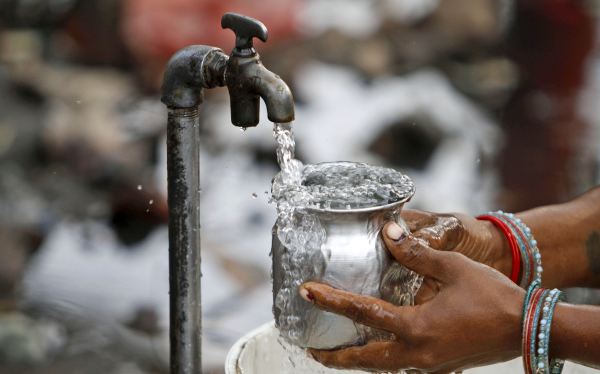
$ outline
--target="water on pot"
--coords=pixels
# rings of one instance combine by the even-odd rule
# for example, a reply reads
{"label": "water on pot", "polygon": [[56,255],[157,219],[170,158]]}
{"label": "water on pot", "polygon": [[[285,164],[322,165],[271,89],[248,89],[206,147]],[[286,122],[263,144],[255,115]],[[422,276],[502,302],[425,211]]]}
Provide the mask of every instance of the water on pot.
{"label": "water on pot", "polygon": [[[277,157],[281,170],[275,177],[272,184],[272,198],[277,207],[277,238],[287,249],[281,260],[281,265],[286,275],[281,288],[275,298],[275,308],[279,309],[279,318],[277,322],[283,337],[287,342],[301,346],[307,343],[302,341],[302,333],[315,315],[297,315],[294,311],[303,310],[301,303],[306,302],[298,296],[298,287],[303,283],[312,279],[318,279],[324,262],[318,260],[326,234],[316,215],[310,213],[316,209],[323,210],[336,210],[359,209],[381,206],[402,200],[414,193],[414,186],[408,177],[392,169],[372,166],[363,163],[341,162],[306,165],[295,159],[295,144],[291,124],[274,124],[274,135],[277,145]],[[306,264],[313,264],[312,268]]]}

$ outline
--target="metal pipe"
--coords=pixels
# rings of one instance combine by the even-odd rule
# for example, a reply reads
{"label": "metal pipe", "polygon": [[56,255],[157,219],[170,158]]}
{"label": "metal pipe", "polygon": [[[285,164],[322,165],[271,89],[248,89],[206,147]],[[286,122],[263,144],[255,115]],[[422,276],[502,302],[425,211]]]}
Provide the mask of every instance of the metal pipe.
{"label": "metal pipe", "polygon": [[170,303],[170,335],[171,373],[201,374],[201,266],[200,243],[200,215],[199,120],[198,107],[188,108],[169,109],[167,133],[168,202],[169,208],[169,261]]}
{"label": "metal pipe", "polygon": [[163,83],[161,101],[168,106],[167,149],[169,225],[170,339],[170,362],[172,374],[198,374],[202,372],[202,363],[201,340],[202,335],[201,312],[201,263],[200,224],[199,107],[203,98],[203,89],[224,85],[225,68],[228,57],[218,48],[203,46],[190,46],[179,51],[172,57],[167,66]]}
{"label": "metal pipe", "polygon": [[162,95],[161,100],[168,108],[195,108],[203,102],[203,89],[216,87],[225,85],[225,71],[229,57],[218,48],[201,45],[193,45],[182,49],[174,54],[169,61],[166,67],[162,87]]}
{"label": "metal pipe", "polygon": [[197,45],[186,47],[175,54],[167,64],[163,81],[161,101],[168,107],[167,150],[169,222],[170,342],[171,374],[198,374],[202,373],[201,340],[201,267],[200,232],[199,107],[203,99],[203,89],[227,85],[232,97],[232,123],[237,126],[254,126],[258,123],[260,95],[267,104],[269,119],[278,122],[288,122],[294,119],[294,107],[290,90],[282,80],[262,66],[258,55],[252,47],[252,37],[259,37],[266,42],[267,28],[259,21],[229,12],[223,18],[223,27],[232,28],[236,33],[236,41],[243,44],[236,47],[231,58],[215,47]]}

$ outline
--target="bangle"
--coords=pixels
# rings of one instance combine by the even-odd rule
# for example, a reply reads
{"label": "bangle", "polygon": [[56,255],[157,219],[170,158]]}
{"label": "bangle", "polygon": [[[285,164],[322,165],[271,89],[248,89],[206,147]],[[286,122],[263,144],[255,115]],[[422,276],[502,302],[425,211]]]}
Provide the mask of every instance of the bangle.
{"label": "bangle", "polygon": [[558,359],[549,360],[551,325],[555,307],[559,300],[562,300],[562,292],[556,289],[551,290],[540,288],[538,281],[533,281],[526,294],[524,302],[522,328],[522,345],[523,363],[526,374],[561,374],[565,361]]}
{"label": "bangle", "polygon": [[512,255],[512,268],[510,278],[513,282],[518,284],[519,274],[520,273],[521,257],[519,247],[516,239],[510,227],[502,220],[490,214],[485,215],[481,215],[476,218],[479,220],[485,220],[491,222],[502,231],[504,235],[507,239],[509,243]]}
{"label": "bangle", "polygon": [[525,333],[523,341],[523,348],[524,352],[528,352],[526,356],[524,353],[524,360],[525,370],[527,374],[537,373],[538,361],[536,353],[536,337],[538,336],[538,332],[543,301],[550,291],[542,288],[538,288],[533,292],[526,315],[525,324]]}
{"label": "bangle", "polygon": [[531,341],[532,327],[533,310],[535,305],[539,300],[539,296],[541,291],[539,288],[535,288],[532,292],[530,297],[525,307],[525,313],[523,314],[522,331],[522,356],[524,369],[526,374],[531,374],[531,360],[532,362],[530,346],[529,342]]}
{"label": "bangle", "polygon": [[537,246],[537,240],[534,238],[530,228],[525,225],[522,220],[511,213],[506,213],[502,211],[499,211],[491,214],[502,217],[509,223],[512,229],[516,232],[519,237],[523,238],[523,242],[527,244],[525,250],[529,259],[531,259],[529,266],[530,271],[529,273],[529,277],[522,279],[522,284],[525,286],[535,279],[539,279],[541,283],[541,278],[543,270],[541,259],[541,255]]}
{"label": "bangle", "polygon": [[563,293],[557,289],[553,289],[544,300],[542,311],[542,318],[540,322],[540,331],[538,337],[538,346],[537,355],[538,353],[537,367],[545,373],[561,373],[564,365],[564,360],[557,359],[549,360],[550,341],[551,325],[556,304],[564,299]]}
{"label": "bangle", "polygon": [[535,281],[531,283],[531,284],[528,288],[525,297],[522,310],[523,320],[523,325],[525,321],[524,319],[528,308],[532,293],[541,286],[540,282],[539,281]]}
{"label": "bangle", "polygon": [[520,251],[522,264],[522,268],[521,279],[519,283],[521,287],[527,289],[528,285],[530,285],[533,279],[534,270],[533,267],[535,263],[534,261],[532,252],[528,250],[528,241],[524,234],[514,223],[511,219],[502,214],[496,213],[490,213],[494,216],[501,220],[510,227],[513,234],[516,237]]}
{"label": "bangle", "polygon": [[[511,251],[513,251],[513,271],[511,274],[511,279],[523,288],[526,288],[534,281],[538,279],[541,285],[541,278],[543,270],[541,259],[541,255],[537,246],[537,242],[533,236],[531,229],[524,224],[522,220],[511,213],[506,213],[500,210],[496,212],[492,212],[476,218],[492,221],[505,235],[511,246]],[[519,258],[519,265],[522,270],[520,273],[520,282],[518,273],[514,279],[515,272],[515,261],[517,257]],[[515,255],[513,245],[517,247],[518,256]],[[492,219],[487,217],[493,217]]]}

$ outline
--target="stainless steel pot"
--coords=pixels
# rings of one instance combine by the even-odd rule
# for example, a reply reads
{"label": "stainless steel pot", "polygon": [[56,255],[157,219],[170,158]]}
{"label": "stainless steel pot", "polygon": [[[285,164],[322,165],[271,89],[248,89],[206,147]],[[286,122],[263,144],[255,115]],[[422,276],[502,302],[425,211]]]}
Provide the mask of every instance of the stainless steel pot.
{"label": "stainless steel pot", "polygon": [[[412,197],[414,189],[409,196],[392,204],[352,210],[311,209],[296,213],[316,216],[327,236],[320,249],[309,255],[298,265],[303,282],[310,280],[319,281],[350,292],[382,298],[397,305],[412,305],[414,295],[420,286],[422,279],[418,275],[395,262],[385,247],[380,236],[380,231],[387,221],[393,220],[406,227],[399,215],[403,206]],[[299,346],[323,349],[359,344],[367,339],[381,338],[389,334],[356,324],[348,318],[320,310],[300,298],[297,291],[297,284],[289,294],[291,308],[281,308],[277,306],[276,299],[285,281],[290,282],[290,270],[281,265],[288,250],[278,239],[276,223],[273,232],[273,240],[272,244],[274,311],[276,324],[284,338]],[[287,318],[300,318],[301,328],[294,331],[281,322]]]}

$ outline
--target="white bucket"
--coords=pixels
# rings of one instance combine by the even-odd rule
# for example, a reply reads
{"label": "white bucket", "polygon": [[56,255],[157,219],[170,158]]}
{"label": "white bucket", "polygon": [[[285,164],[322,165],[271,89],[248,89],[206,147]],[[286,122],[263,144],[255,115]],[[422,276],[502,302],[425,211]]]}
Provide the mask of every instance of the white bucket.
{"label": "white bucket", "polygon": [[[225,374],[351,374],[368,373],[363,371],[336,370],[326,368],[310,358],[301,350],[297,348],[286,350],[279,342],[279,333],[272,321],[259,327],[238,340],[230,350],[226,358],[225,369]],[[471,369],[463,373],[467,374],[492,374],[523,373],[521,359],[517,358],[511,361],[499,364]],[[563,374],[585,374],[597,372],[593,369],[567,362]],[[289,362],[295,362],[295,366]]]}
{"label": "white bucket", "polygon": [[259,327],[238,340],[230,350],[226,358],[225,369],[225,374],[349,374],[358,374],[367,372],[329,369],[307,356],[302,349],[291,347],[284,349],[279,340],[279,333],[272,321]]}

